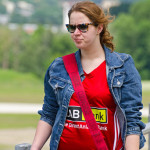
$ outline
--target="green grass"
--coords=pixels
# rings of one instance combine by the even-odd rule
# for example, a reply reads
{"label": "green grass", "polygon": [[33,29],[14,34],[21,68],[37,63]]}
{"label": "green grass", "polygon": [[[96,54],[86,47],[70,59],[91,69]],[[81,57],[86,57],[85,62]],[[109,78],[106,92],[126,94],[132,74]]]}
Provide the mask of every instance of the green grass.
{"label": "green grass", "polygon": [[148,117],[143,117],[142,120],[142,122],[147,123],[148,123]]}
{"label": "green grass", "polygon": [[0,114],[0,118],[1,122],[0,125],[0,129],[12,129],[27,128],[36,128],[38,122],[40,118],[40,115],[36,114]]}
{"label": "green grass", "polygon": [[16,102],[23,103],[21,102],[28,103],[42,103],[43,98],[44,94],[43,85],[43,79],[41,79],[41,80],[32,74],[28,73],[21,73],[10,70],[0,70],[0,102]]}
{"label": "green grass", "polygon": [[[0,118],[1,122],[0,125],[0,129],[17,129],[21,128],[19,129],[26,128],[36,128],[38,122],[40,118],[40,115],[36,114],[0,114]],[[142,120],[145,124],[146,123],[148,122],[148,118],[147,117],[143,117]]]}
{"label": "green grass", "polygon": [[6,145],[0,144],[0,150],[11,150],[15,148],[14,144],[13,146],[11,145]]}
{"label": "green grass", "polygon": [[[0,130],[15,129],[13,130],[20,129],[22,130],[28,128],[34,128],[34,130],[37,126],[37,124],[40,118],[40,115],[36,114],[0,114]],[[11,150],[15,149],[15,145],[18,144],[22,144],[17,142],[13,144],[10,144],[9,142],[9,140],[7,144],[3,143],[4,144],[0,143],[0,150]],[[21,142],[24,143],[24,141]]]}
{"label": "green grass", "polygon": [[150,91],[143,91],[143,104],[144,106],[148,106],[150,103]]}
{"label": "green grass", "polygon": [[142,100],[144,107],[148,107],[150,103],[150,81],[142,81],[142,85],[143,93],[142,92],[143,96],[142,94],[143,100],[143,102]]}
{"label": "green grass", "polygon": [[142,81],[143,97],[143,104],[144,106],[148,106],[150,102],[150,81]]}
{"label": "green grass", "polygon": [[[10,70],[0,70],[0,102],[10,102],[29,103],[42,103],[43,101],[44,94],[43,79],[40,79],[30,73],[22,73]],[[148,106],[148,105],[150,102],[150,81],[142,81],[143,91],[143,102],[144,106]]]}

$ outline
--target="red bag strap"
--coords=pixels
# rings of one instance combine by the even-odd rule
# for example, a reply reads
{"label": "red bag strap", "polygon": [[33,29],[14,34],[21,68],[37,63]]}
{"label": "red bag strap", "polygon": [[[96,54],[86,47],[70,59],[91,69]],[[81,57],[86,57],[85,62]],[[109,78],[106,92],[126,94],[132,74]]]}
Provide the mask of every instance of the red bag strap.
{"label": "red bag strap", "polygon": [[76,61],[75,54],[73,53],[65,56],[63,56],[63,61],[66,69],[71,79],[72,83],[74,89],[83,113],[88,127],[93,139],[96,146],[97,150],[108,150],[107,146],[105,142],[101,133],[100,129],[99,129],[93,114],[91,110],[90,106],[88,102],[84,88],[82,84],[78,70],[78,67]]}

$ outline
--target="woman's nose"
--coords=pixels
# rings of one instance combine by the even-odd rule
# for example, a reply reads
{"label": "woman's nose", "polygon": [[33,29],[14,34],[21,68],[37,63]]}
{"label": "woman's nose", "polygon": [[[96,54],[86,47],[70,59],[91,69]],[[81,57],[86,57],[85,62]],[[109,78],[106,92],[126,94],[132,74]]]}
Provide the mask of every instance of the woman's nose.
{"label": "woman's nose", "polygon": [[76,27],[74,34],[76,35],[81,34],[81,31]]}

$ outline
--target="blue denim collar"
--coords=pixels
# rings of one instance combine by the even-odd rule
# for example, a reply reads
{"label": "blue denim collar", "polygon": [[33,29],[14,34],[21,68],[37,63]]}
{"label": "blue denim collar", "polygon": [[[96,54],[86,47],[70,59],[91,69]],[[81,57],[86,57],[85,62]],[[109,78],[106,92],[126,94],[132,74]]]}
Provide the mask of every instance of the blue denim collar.
{"label": "blue denim collar", "polygon": [[124,61],[130,56],[126,54],[127,55],[119,55],[119,53],[115,52],[110,52],[112,51],[108,48],[104,46],[105,56],[106,60],[106,64],[108,65],[110,69],[117,68],[121,67],[124,63]]}
{"label": "blue denim collar", "polygon": [[[121,56],[116,52],[111,52],[111,50],[105,46],[104,45],[104,49],[106,61],[107,67],[108,65],[110,69],[118,68],[122,66],[123,65],[125,60],[130,56],[126,54],[127,55],[121,55]],[[80,48],[75,54],[76,59],[78,66],[80,76],[83,75],[84,75],[84,74],[81,62],[81,53]]]}

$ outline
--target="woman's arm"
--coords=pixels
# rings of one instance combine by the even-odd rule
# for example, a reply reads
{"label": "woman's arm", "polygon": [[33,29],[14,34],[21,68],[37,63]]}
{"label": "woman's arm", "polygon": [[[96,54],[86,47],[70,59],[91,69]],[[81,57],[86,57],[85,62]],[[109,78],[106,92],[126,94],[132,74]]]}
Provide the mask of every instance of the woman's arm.
{"label": "woman's arm", "polygon": [[125,76],[124,83],[122,87],[122,95],[121,99],[120,104],[125,113],[126,118],[127,122],[126,138],[126,142],[125,144],[126,150],[131,150],[129,149],[138,150],[144,145],[144,138],[141,132],[142,129],[144,129],[145,125],[141,120],[142,119],[141,115],[143,114],[139,111],[143,108],[142,99],[142,87],[140,75],[135,67],[132,57],[129,57],[124,64],[125,72]]}
{"label": "woman's arm", "polygon": [[132,134],[134,135],[129,135],[126,137],[125,150],[139,150],[139,144],[140,146],[139,139],[139,135],[136,135]]}
{"label": "woman's arm", "polygon": [[35,135],[31,148],[31,150],[41,150],[41,149],[51,134],[52,128],[53,127],[44,121],[40,120],[37,127]]}

